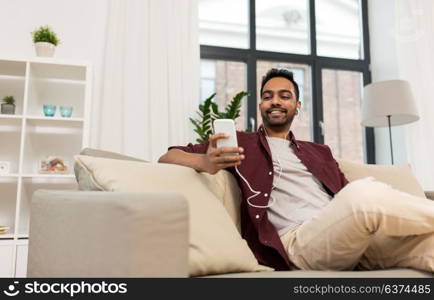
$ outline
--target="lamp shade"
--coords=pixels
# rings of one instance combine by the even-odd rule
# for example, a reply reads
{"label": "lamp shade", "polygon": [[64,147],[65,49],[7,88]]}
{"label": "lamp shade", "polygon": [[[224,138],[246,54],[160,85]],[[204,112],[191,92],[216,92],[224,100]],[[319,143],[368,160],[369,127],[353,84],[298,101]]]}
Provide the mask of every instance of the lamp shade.
{"label": "lamp shade", "polygon": [[387,116],[391,116],[390,121],[392,125],[401,125],[417,121],[419,117],[414,99],[409,82],[402,80],[390,80],[386,81],[375,82],[364,87],[364,92],[362,104],[362,125],[368,127],[383,127],[388,126],[388,120]]}

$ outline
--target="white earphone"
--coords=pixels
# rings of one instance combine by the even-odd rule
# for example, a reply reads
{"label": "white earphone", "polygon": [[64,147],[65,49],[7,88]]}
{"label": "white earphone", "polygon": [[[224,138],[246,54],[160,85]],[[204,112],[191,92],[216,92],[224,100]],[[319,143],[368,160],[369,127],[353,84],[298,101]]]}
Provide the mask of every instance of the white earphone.
{"label": "white earphone", "polygon": [[[272,193],[273,189],[277,188],[277,185],[274,185],[274,182],[270,193],[270,203],[266,205],[262,206],[263,205],[256,205],[251,203],[250,200],[251,199],[261,194],[261,192],[259,191],[253,190],[249,183],[239,171],[237,165],[235,168],[238,174],[247,185],[252,193],[254,194],[247,198],[247,203],[251,206],[257,208],[268,208],[275,204],[275,200],[271,195],[271,191]],[[277,182],[280,182],[281,177],[283,169],[279,158],[277,154],[276,155],[276,159],[278,164],[279,172],[278,178]],[[265,131],[266,136],[269,137],[267,131],[265,127],[263,127]],[[285,141],[288,136],[289,132],[288,132],[285,137]]]}

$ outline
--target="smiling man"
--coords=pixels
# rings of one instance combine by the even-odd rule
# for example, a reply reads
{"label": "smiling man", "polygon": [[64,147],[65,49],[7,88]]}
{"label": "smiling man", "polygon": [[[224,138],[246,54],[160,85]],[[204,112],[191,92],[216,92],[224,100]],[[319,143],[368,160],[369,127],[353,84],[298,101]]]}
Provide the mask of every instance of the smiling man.
{"label": "smiling man", "polygon": [[[434,203],[429,200],[404,194],[370,178],[356,181],[349,184],[332,155],[328,146],[296,139],[290,128],[300,109],[299,90],[292,73],[285,69],[272,69],[263,77],[260,91],[261,99],[259,106],[263,123],[255,133],[237,132],[239,148],[216,148],[216,141],[226,137],[216,132],[206,143],[193,145],[170,147],[168,152],[160,158],[160,162],[177,164],[194,168],[198,171],[213,174],[224,168],[235,176],[242,192],[241,215],[242,235],[260,263],[281,270],[295,269],[314,270],[350,270],[356,267],[364,269],[375,269],[399,266],[434,271]],[[225,153],[239,153],[226,157]]]}
{"label": "smiling man", "polygon": [[263,121],[263,123],[267,129],[270,136],[279,135],[288,133],[293,120],[295,116],[298,112],[301,104],[299,100],[299,91],[298,86],[292,78],[293,77],[272,77],[275,75],[280,75],[284,72],[273,69],[268,73],[269,81],[266,76],[261,89],[261,100],[259,107]]}

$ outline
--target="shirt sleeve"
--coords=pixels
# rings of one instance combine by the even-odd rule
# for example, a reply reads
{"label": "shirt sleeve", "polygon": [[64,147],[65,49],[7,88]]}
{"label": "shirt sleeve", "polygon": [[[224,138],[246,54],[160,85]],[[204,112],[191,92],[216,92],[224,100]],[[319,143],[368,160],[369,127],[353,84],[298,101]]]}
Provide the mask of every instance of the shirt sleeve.
{"label": "shirt sleeve", "polygon": [[202,154],[206,153],[209,144],[208,140],[207,142],[200,144],[194,144],[190,143],[186,146],[172,146],[168,148],[168,150],[177,149],[181,150],[185,152],[192,153]]}

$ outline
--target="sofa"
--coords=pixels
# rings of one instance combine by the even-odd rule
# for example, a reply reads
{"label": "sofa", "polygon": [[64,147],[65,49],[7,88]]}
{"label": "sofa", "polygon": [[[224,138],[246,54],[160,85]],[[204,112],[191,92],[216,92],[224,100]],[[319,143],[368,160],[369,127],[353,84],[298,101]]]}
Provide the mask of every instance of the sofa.
{"label": "sofa", "polygon": [[[32,197],[29,240],[28,277],[191,277],[191,262],[192,252],[191,231],[195,230],[189,221],[192,216],[189,199],[184,194],[168,189],[136,191],[125,191],[94,186],[76,166],[76,174],[80,190],[37,190]],[[202,277],[219,278],[283,278],[306,277],[433,277],[433,273],[404,268],[370,271],[306,271],[300,270],[280,271],[265,268],[252,272],[212,272],[208,274],[204,272],[195,273]],[[372,174],[384,178],[390,184],[404,184],[403,188],[405,192],[414,192],[415,186],[411,186],[411,181],[415,181],[409,166],[372,166],[340,161],[341,168],[349,181]],[[222,170],[214,176],[207,174],[204,184],[217,186],[215,194],[221,196],[219,200],[233,227],[240,232],[239,213],[240,193],[235,180],[229,172]],[[86,149],[81,153],[89,157],[93,155],[106,157],[110,162],[109,166],[115,166],[114,162],[133,159],[135,164],[140,164],[151,170],[160,168],[162,164],[152,164],[117,154],[101,153]],[[424,192],[427,198],[434,200],[434,192]],[[390,182],[388,178],[398,171],[402,173]],[[189,182],[203,179],[192,174]],[[224,189],[224,195],[219,192],[219,188]],[[206,234],[212,236],[212,231]]]}

